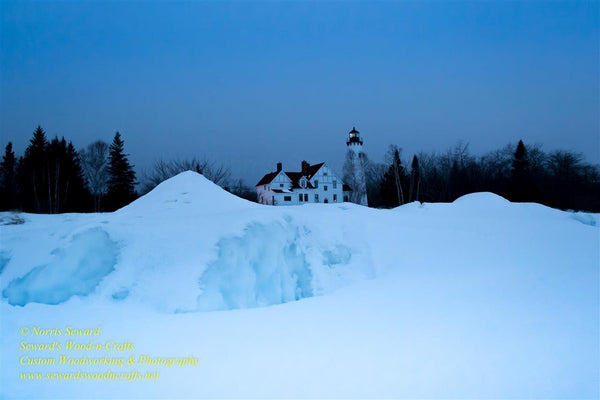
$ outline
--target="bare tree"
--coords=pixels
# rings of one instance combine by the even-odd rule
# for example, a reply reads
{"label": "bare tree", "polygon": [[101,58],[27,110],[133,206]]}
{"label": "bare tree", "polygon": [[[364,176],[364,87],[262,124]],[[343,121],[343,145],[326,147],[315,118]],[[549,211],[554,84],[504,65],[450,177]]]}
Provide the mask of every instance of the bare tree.
{"label": "bare tree", "polygon": [[387,166],[383,163],[369,162],[367,166],[366,173],[366,182],[368,202],[370,207],[379,207],[382,205],[381,202],[380,185],[384,177],[387,170]]}
{"label": "bare tree", "polygon": [[251,188],[250,186],[246,185],[244,181],[240,178],[228,188],[224,188],[231,193],[241,198],[254,202],[258,202],[256,191]]}
{"label": "bare tree", "polygon": [[398,205],[404,205],[404,195],[402,185],[402,180],[404,173],[404,169],[401,163],[400,154],[402,149],[395,145],[390,145],[387,153],[385,159],[389,166],[389,172],[391,173],[396,191],[397,201],[398,199]]}
{"label": "bare tree", "polygon": [[146,194],[162,182],[184,171],[196,171],[214,183],[222,187],[227,186],[231,174],[228,168],[222,165],[218,165],[206,159],[192,158],[190,159],[177,159],[168,161],[162,160],[156,161],[151,171],[144,172],[141,180],[142,184],[141,194]]}
{"label": "bare tree", "polygon": [[354,151],[349,149],[346,154],[345,161],[343,167],[343,183],[351,187],[351,191],[349,201],[355,203],[367,206],[367,184],[366,171],[368,171],[370,163],[365,153],[361,152],[357,155]]}
{"label": "bare tree", "polygon": [[94,200],[94,211],[99,212],[102,198],[105,194],[107,189],[108,171],[107,173],[108,161],[108,155],[109,145],[105,142],[101,141],[97,141],[87,146],[86,149],[79,150],[81,160],[83,171],[88,183],[90,191]]}
{"label": "bare tree", "polygon": [[582,170],[582,163],[583,157],[581,154],[558,150],[550,153],[547,159],[547,167],[550,173],[559,181],[564,184],[568,184],[576,181],[580,177]]}

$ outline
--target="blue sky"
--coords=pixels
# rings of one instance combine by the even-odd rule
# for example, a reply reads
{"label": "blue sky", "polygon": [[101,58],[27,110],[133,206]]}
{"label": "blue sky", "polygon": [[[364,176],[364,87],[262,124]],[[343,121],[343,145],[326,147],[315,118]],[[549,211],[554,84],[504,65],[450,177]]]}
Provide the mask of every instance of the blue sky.
{"label": "blue sky", "polygon": [[564,149],[584,153],[587,162],[600,163],[599,2],[530,1],[370,2],[187,2],[145,1],[21,2],[1,1],[1,42],[0,145],[12,140],[18,153],[23,151],[38,123],[52,136],[66,136],[80,149],[98,138],[110,142],[118,129],[139,172],[159,158],[206,157],[230,167],[234,176],[254,184],[280,160],[288,170],[298,169],[302,158],[314,163],[325,161],[339,171],[342,167],[347,132],[354,126],[364,135],[366,152],[373,161],[381,161],[389,143],[402,147],[405,161],[420,150],[444,152],[459,140],[469,142],[472,154],[481,154],[521,139],[530,144],[542,143],[545,150]]}

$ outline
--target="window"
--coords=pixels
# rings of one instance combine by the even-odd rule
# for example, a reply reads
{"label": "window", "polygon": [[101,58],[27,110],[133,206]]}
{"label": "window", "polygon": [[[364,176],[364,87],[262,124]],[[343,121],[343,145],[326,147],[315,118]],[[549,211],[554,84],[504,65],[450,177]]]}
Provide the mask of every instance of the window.
{"label": "window", "polygon": [[333,189],[336,189],[337,187],[337,181],[335,180],[333,180],[332,186],[333,184]]}
{"label": "window", "polygon": [[333,202],[337,202],[337,194],[333,194]]}
{"label": "window", "polygon": [[284,184],[282,183],[280,183],[280,188],[283,188],[284,186]]}
{"label": "window", "polygon": [[324,187],[324,191],[327,191],[328,190],[328,186],[326,185],[324,185],[323,189]]}
{"label": "window", "polygon": [[315,194],[315,202],[318,203],[319,202],[319,198],[318,194]]}
{"label": "window", "polygon": [[264,185],[264,190],[267,190],[267,185]]}
{"label": "window", "polygon": [[314,183],[314,187],[317,188],[318,188],[318,180],[315,180]]}
{"label": "window", "polygon": [[349,200],[349,199],[348,195],[344,195],[343,197],[343,201],[346,202],[350,201]]}
{"label": "window", "polygon": [[303,200],[303,195],[301,194],[299,194],[299,202],[302,202]]}
{"label": "window", "polygon": [[304,194],[304,201],[307,202],[308,202],[308,194]]}
{"label": "window", "polygon": [[328,198],[325,198],[324,201],[324,203],[328,203]]}
{"label": "window", "polygon": [[288,202],[286,201],[291,201],[291,196],[284,196],[284,201]]}
{"label": "window", "polygon": [[327,176],[328,174],[325,170],[323,173],[323,176]]}

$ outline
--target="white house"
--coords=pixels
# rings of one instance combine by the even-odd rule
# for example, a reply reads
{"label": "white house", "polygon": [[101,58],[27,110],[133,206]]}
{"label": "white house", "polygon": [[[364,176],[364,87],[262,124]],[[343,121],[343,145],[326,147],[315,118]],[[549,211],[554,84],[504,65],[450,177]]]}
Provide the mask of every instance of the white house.
{"label": "white house", "polygon": [[302,161],[300,172],[283,172],[282,163],[278,163],[276,171],[266,174],[256,185],[257,196],[259,204],[272,205],[298,205],[308,203],[338,203],[348,200],[351,189],[342,182],[324,162],[319,164],[311,165],[305,161]]}

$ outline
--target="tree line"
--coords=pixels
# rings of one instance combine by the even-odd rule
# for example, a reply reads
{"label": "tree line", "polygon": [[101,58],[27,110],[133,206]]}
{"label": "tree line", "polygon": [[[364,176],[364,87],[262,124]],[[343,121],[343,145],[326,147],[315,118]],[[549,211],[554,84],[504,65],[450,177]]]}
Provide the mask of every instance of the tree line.
{"label": "tree line", "polygon": [[[391,145],[383,163],[372,162],[366,158],[360,161],[364,169],[369,206],[380,208],[392,208],[412,201],[429,202],[450,202],[465,194],[484,191],[492,192],[516,202],[536,202],[555,208],[600,212],[600,166],[585,163],[581,154],[560,150],[546,153],[538,146],[527,146],[521,141],[480,156],[470,155],[467,143],[460,142],[453,148],[444,153],[418,153],[408,162],[403,161],[401,147]],[[77,151],[71,141],[56,137],[48,141],[45,131],[38,125],[22,157],[17,158],[9,141],[0,164],[0,210],[17,210],[36,213],[86,212],[113,211],[126,205],[151,190],[163,181],[183,171],[194,170],[235,195],[256,202],[256,191],[240,179],[232,180],[229,169],[204,158],[156,161],[150,170],[143,173],[139,182],[126,153],[122,136],[117,131],[111,144],[99,140]]]}
{"label": "tree line", "polygon": [[112,144],[97,140],[84,148],[76,151],[71,141],[56,137],[49,141],[41,126],[37,126],[23,156],[16,158],[10,141],[6,147],[0,165],[0,211],[15,210],[36,213],[50,213],[114,211],[128,204],[140,196],[147,193],[163,181],[184,171],[191,170],[196,171],[232,193],[252,201],[256,201],[256,192],[241,180],[231,184],[229,169],[205,159],[195,158],[180,160],[157,160],[150,171],[143,172],[140,182],[125,152],[124,141],[119,131],[114,136]]}
{"label": "tree line", "polygon": [[520,140],[517,145],[509,144],[501,149],[490,152],[482,156],[474,156],[469,153],[468,143],[460,142],[453,148],[442,154],[422,152],[413,156],[409,164],[401,160],[401,148],[391,144],[384,163],[369,163],[367,167],[367,187],[369,206],[383,208],[395,207],[412,201],[431,202],[450,202],[466,194],[476,192],[492,192],[514,202],[536,202],[555,208],[600,212],[600,166],[584,163],[582,154],[561,150],[546,153],[538,146],[527,146]]}
{"label": "tree line", "polygon": [[86,149],[76,151],[71,141],[58,137],[48,140],[43,128],[38,125],[23,155],[17,159],[13,150],[11,141],[7,144],[0,166],[0,210],[21,210],[26,212],[51,214],[69,212],[113,211],[129,203],[139,196],[134,188],[137,182],[135,173],[124,151],[124,143],[119,132],[116,133],[111,145],[99,141],[92,144]]}

